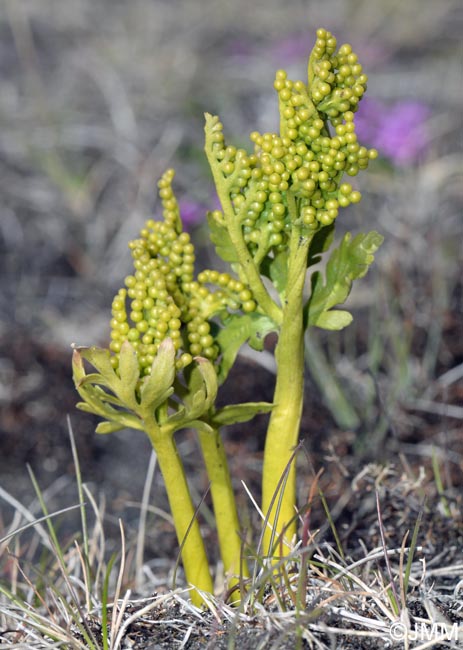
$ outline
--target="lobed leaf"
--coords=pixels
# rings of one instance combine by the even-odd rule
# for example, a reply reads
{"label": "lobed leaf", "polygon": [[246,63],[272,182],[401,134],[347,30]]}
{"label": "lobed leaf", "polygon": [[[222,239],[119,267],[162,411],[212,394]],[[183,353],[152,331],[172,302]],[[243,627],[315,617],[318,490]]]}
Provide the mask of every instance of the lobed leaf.
{"label": "lobed leaf", "polygon": [[287,249],[273,255],[273,257],[266,256],[263,261],[260,268],[261,273],[270,279],[275,287],[279,295],[282,296],[286,289],[287,284],[289,251]]}
{"label": "lobed leaf", "polygon": [[76,385],[85,377],[85,370],[82,356],[80,353],[78,348],[73,345],[72,361],[73,379]]}
{"label": "lobed leaf", "polygon": [[211,418],[211,422],[216,426],[223,426],[247,421],[259,414],[270,412],[274,406],[273,404],[265,402],[250,402],[241,404],[228,405],[217,410]]}
{"label": "lobed leaf", "polygon": [[251,346],[257,350],[262,350],[265,338],[267,334],[278,329],[276,324],[267,316],[255,312],[248,314],[232,314],[223,321],[224,325],[217,335],[216,340],[219,343],[222,353],[218,374],[219,385],[224,382],[235,360],[241,346],[248,341]]}
{"label": "lobed leaf", "polygon": [[122,346],[120,356],[120,361],[119,376],[114,369],[111,362],[111,356],[109,350],[95,347],[85,348],[76,348],[82,357],[94,366],[100,375],[99,380],[92,374],[87,375],[86,378],[81,380],[85,382],[98,383],[107,387],[118,397],[123,405],[133,410],[137,409],[138,404],[135,391],[139,376],[138,362],[134,348],[129,342],[125,342]]}
{"label": "lobed leaf", "polygon": [[354,280],[363,277],[374,260],[374,254],[382,243],[384,237],[374,231],[366,234],[362,233],[354,238],[347,232],[338,248],[333,250],[326,267],[325,282],[320,271],[312,274],[312,293],[305,307],[305,320],[308,326],[313,325],[327,329],[341,329],[349,324],[353,318],[347,311],[329,311],[336,305],[344,303],[349,294]]}
{"label": "lobed leaf", "polygon": [[333,310],[324,312],[318,317],[316,325],[321,328],[328,330],[338,330],[342,329],[347,326],[352,322],[353,318],[349,312],[345,310]]}
{"label": "lobed leaf", "polygon": [[332,244],[334,237],[334,223],[318,230],[314,235],[310,243],[308,257],[307,268],[318,263],[321,259],[321,255],[329,249]]}
{"label": "lobed leaf", "polygon": [[213,405],[217,396],[218,386],[217,374],[212,363],[205,358],[201,357],[196,357],[195,360],[197,364],[196,368],[203,381],[205,392],[205,402],[204,406],[206,411],[210,409]]}
{"label": "lobed leaf", "polygon": [[144,409],[154,410],[161,404],[167,400],[174,390],[173,385],[175,377],[175,348],[172,340],[168,338],[161,343],[152,365],[150,373],[143,381],[140,391],[141,400],[139,405]]}
{"label": "lobed leaf", "polygon": [[[108,433],[124,428],[143,429],[140,419],[132,413],[127,412],[128,405],[117,394],[114,388],[119,389],[121,381],[117,376],[111,366],[111,374],[109,370],[110,360],[109,352],[98,348],[75,348],[73,354],[73,377],[76,388],[79,394],[84,401],[77,404],[77,408],[106,419],[106,424],[102,423],[97,428],[97,433]],[[84,357],[98,369],[103,370],[105,374],[95,373],[85,374],[83,359]],[[116,394],[109,393],[100,386],[106,386]]]}
{"label": "lobed leaf", "polygon": [[104,391],[98,391],[96,387],[89,384],[84,385],[77,383],[76,388],[79,394],[84,401],[76,406],[82,410],[104,417],[111,417],[113,413],[117,413],[117,411],[103,401],[101,393]]}
{"label": "lobed leaf", "polygon": [[129,341],[123,341],[119,355],[119,362],[118,371],[121,382],[124,388],[124,392],[128,392],[133,395],[140,377],[140,367],[135,349]]}
{"label": "lobed leaf", "polygon": [[217,375],[214,367],[211,362],[202,357],[195,357],[195,364],[191,365],[184,371],[184,375],[187,386],[177,391],[177,395],[181,397],[184,405],[182,418],[175,414],[169,418],[169,422],[182,422],[184,427],[190,422],[205,415],[213,405],[216,398],[218,387]]}
{"label": "lobed leaf", "polygon": [[89,385],[87,384],[96,385],[109,386],[107,381],[101,374],[97,373],[89,373],[78,380],[78,385],[80,386]]}
{"label": "lobed leaf", "polygon": [[111,421],[103,421],[98,424],[95,430],[96,433],[105,435],[111,433],[118,431],[124,428],[124,425],[117,422]]}
{"label": "lobed leaf", "polygon": [[207,212],[207,217],[210,239],[214,246],[216,252],[219,257],[226,262],[233,264],[237,263],[238,261],[236,250],[232,242],[226,226],[219,224],[213,216],[211,212]]}
{"label": "lobed leaf", "polygon": [[85,359],[95,367],[98,372],[102,375],[109,387],[113,388],[117,382],[118,378],[111,363],[109,350],[95,347],[81,347],[76,349],[84,359]]}

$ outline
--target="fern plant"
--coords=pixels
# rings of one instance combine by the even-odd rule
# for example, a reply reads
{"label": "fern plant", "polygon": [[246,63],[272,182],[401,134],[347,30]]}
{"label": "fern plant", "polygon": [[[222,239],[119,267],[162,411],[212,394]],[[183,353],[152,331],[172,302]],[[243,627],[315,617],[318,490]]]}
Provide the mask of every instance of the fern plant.
{"label": "fern plant", "polygon": [[[251,133],[251,152],[226,143],[219,117],[205,115],[205,150],[222,208],[207,214],[211,241],[219,257],[229,265],[230,273],[208,270],[194,275],[195,250],[188,233],[184,232],[179,207],[172,186],[174,171],[168,169],[159,182],[159,193],[163,206],[163,220],[148,220],[138,239],[130,243],[134,269],[113,300],[109,349],[75,347],[73,359],[74,381],[82,399],[78,406],[103,418],[96,431],[105,434],[125,427],[145,432],[156,452],[165,483],[188,581],[199,590],[191,595],[194,603],[202,603],[201,592],[212,592],[212,581],[206,552],[184,470],[174,439],[175,432],[186,427],[197,430],[210,482],[222,560],[231,586],[249,574],[243,554],[239,520],[220,429],[228,424],[247,421],[259,413],[270,412],[262,475],[262,509],[266,516],[263,553],[273,560],[289,551],[297,529],[296,476],[293,458],[299,435],[304,393],[304,334],[311,326],[340,331],[352,321],[351,313],[337,307],[346,301],[354,281],[365,275],[383,238],[377,233],[348,234],[334,247],[335,226],[340,210],[361,200],[361,196],[344,177],[356,176],[378,153],[359,144],[355,131],[355,112],[366,89],[367,77],[350,45],[338,47],[334,35],[320,28],[309,60],[307,81],[291,81],[284,70],[277,71],[274,86],[278,94],[280,121],[278,133]],[[277,333],[275,393],[272,403],[251,402],[215,407],[216,396],[244,342],[260,351],[269,332]],[[324,274],[317,266],[323,256],[328,257]],[[87,369],[85,360],[96,372]]]}

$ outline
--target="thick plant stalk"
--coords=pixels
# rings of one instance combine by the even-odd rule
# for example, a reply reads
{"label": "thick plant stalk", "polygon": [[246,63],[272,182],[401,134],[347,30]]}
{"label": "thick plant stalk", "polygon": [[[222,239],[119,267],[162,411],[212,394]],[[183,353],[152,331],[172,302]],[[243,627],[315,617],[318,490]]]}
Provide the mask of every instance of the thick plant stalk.
{"label": "thick plant stalk", "polygon": [[[292,456],[298,440],[303,403],[304,375],[304,353],[303,292],[306,273],[308,249],[311,237],[299,235],[296,228],[292,237],[293,251],[289,258],[288,289],[283,310],[283,318],[276,350],[277,376],[274,397],[274,404],[267,431],[264,456],[262,488],[262,511],[268,518],[268,523],[264,532],[264,553],[273,557],[280,548],[285,555],[289,552],[291,540],[296,531],[296,475],[295,464]],[[282,494],[277,493],[279,481],[281,481]]]}
{"label": "thick plant stalk", "polygon": [[[172,431],[157,424],[152,417],[144,417],[145,430],[157,455],[159,465],[164,481],[176,531],[178,541],[181,546],[181,554],[187,582],[202,591],[213,594],[213,586],[206,552],[195,510],[187,483],[183,465],[178,453]],[[190,594],[193,605],[199,606],[203,604],[203,599],[194,589]]]}
{"label": "thick plant stalk", "polygon": [[208,427],[198,427],[199,438],[209,480],[215,516],[221,556],[228,581],[229,588],[239,585],[240,578],[250,576],[246,561],[242,556],[242,540],[239,533],[240,527],[234,494],[225,451],[219,430]]}

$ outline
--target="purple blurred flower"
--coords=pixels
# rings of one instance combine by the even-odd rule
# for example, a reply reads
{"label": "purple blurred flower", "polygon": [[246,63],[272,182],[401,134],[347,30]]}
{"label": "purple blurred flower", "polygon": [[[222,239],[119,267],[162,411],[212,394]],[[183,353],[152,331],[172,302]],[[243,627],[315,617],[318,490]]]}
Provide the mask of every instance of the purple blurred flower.
{"label": "purple blurred flower", "polygon": [[237,38],[230,42],[227,51],[229,55],[245,59],[254,56],[262,56],[266,57],[270,56],[278,66],[290,65],[296,62],[307,60],[312,45],[311,40],[312,36],[307,31],[290,34],[276,41],[272,39],[269,42],[259,45],[254,41],[242,38]]}
{"label": "purple blurred flower", "polygon": [[420,160],[428,148],[430,137],[426,123],[430,115],[430,108],[421,102],[410,100],[399,101],[391,105],[384,104],[372,99],[364,99],[360,104],[356,117],[357,133],[361,142],[378,149],[380,154],[388,158],[395,164],[401,166],[410,165]]}
{"label": "purple blurred flower", "polygon": [[311,37],[305,30],[304,32],[291,34],[271,45],[271,53],[273,57],[281,67],[296,62],[307,59],[312,46]]}
{"label": "purple blurred flower", "polygon": [[227,45],[226,52],[229,57],[233,56],[239,58],[248,58],[254,54],[256,49],[255,45],[252,41],[242,38],[235,38]]}
{"label": "purple blurred flower", "polygon": [[202,222],[205,221],[205,217],[207,209],[203,204],[186,199],[179,201],[180,216],[182,220],[183,226],[186,231],[189,231]]}
{"label": "purple blurred flower", "polygon": [[180,214],[185,231],[190,231],[196,227],[206,222],[206,213],[210,210],[220,209],[220,203],[217,196],[216,196],[209,201],[208,205],[187,199],[183,199],[179,200],[179,206]]}

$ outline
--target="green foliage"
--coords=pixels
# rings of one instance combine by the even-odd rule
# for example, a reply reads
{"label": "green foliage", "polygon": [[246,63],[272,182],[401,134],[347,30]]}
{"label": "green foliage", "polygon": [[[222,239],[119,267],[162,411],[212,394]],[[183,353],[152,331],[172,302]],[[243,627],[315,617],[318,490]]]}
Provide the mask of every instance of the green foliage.
{"label": "green foliage", "polygon": [[224,261],[229,263],[232,265],[238,262],[236,251],[234,247],[225,224],[222,221],[221,214],[216,212],[208,212],[207,217],[209,232],[209,236],[211,241],[214,246],[216,254]]}
{"label": "green foliage", "polygon": [[260,267],[260,270],[263,276],[269,278],[280,296],[283,296],[286,290],[288,278],[288,262],[289,250],[283,250],[278,252],[275,252],[273,256],[267,256],[263,261]]}
{"label": "green foliage", "polygon": [[[127,411],[117,394],[112,394],[103,388],[110,387],[111,383],[117,384],[119,381],[117,377],[112,377],[113,368],[105,362],[109,359],[109,352],[95,348],[75,348],[73,354],[73,377],[76,388],[83,401],[77,404],[78,408],[106,419],[97,428],[97,433],[109,433],[127,427],[143,430],[143,426],[140,420],[133,414]],[[94,359],[100,370],[104,366],[104,372],[86,374],[83,362],[84,358],[88,358],[92,364]]]}
{"label": "green foliage", "polygon": [[222,355],[218,371],[219,382],[222,383],[226,378],[235,361],[237,355],[242,345],[247,342],[255,349],[260,351],[263,349],[265,337],[271,332],[278,330],[276,325],[269,317],[256,313],[250,314],[233,314],[223,319],[223,326],[218,333],[216,339],[219,344],[222,351]]}
{"label": "green foliage", "polygon": [[[140,391],[140,406],[145,409],[157,409],[161,404],[165,403],[174,391],[173,384],[175,377],[175,349],[171,339],[165,339],[159,348],[156,356],[153,361],[150,374],[144,380],[141,384]],[[122,350],[130,346],[126,343],[122,345],[119,369],[122,373],[121,365],[122,359]],[[135,351],[132,347],[132,357],[136,357]]]}
{"label": "green foliage", "polygon": [[247,402],[249,403],[228,405],[218,410],[212,415],[210,419],[213,425],[218,426],[225,426],[231,424],[239,423],[248,421],[257,415],[270,412],[274,405],[264,402]]}
{"label": "green foliage", "polygon": [[346,233],[339,247],[333,250],[329,259],[326,269],[326,279],[324,284],[321,272],[317,271],[312,276],[312,292],[305,309],[306,313],[306,321],[308,325],[315,325],[322,328],[336,330],[341,329],[352,322],[352,317],[348,312],[339,310],[333,312],[332,307],[345,302],[350,292],[354,280],[363,277],[374,260],[374,254],[382,243],[384,237],[373,231],[367,234],[359,234],[353,240],[350,233]]}
{"label": "green foliage", "polygon": [[333,242],[335,229],[333,224],[320,229],[316,232],[310,242],[307,265],[307,268],[320,262],[322,258],[322,254],[330,248]]}

